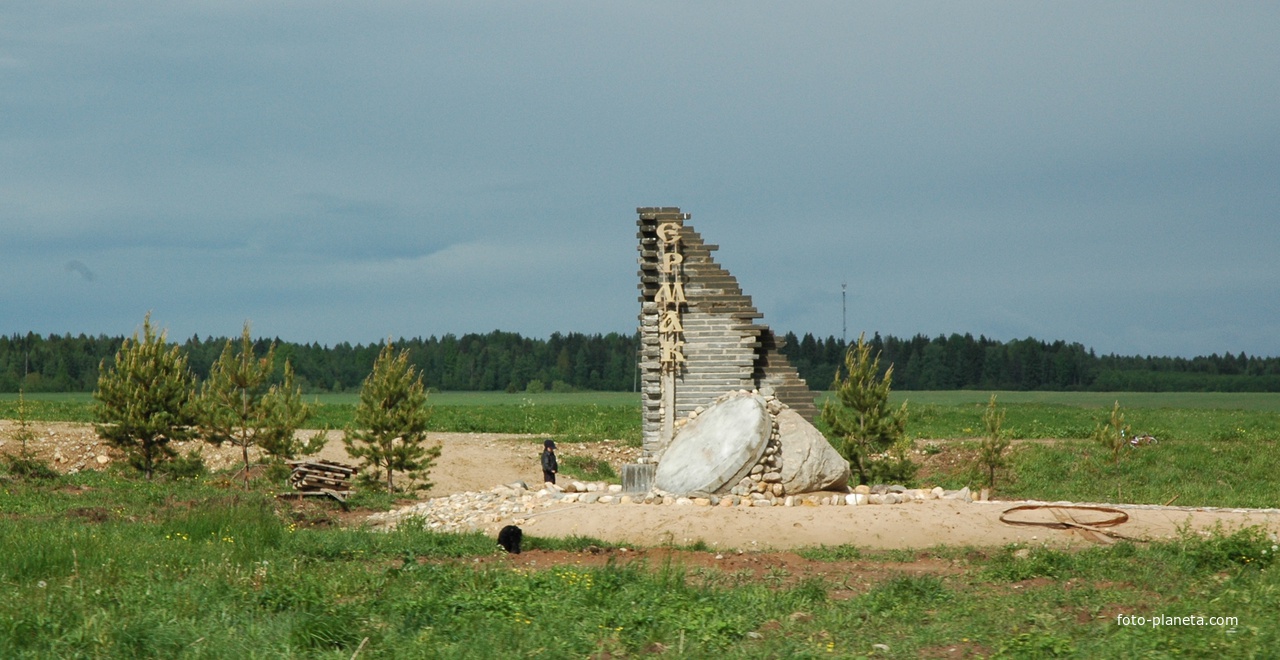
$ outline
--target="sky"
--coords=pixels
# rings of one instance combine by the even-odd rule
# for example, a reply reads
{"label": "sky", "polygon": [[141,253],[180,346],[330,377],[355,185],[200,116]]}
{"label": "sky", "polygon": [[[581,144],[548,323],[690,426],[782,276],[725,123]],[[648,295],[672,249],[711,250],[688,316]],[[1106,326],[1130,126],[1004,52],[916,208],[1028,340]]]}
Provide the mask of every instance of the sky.
{"label": "sky", "polygon": [[502,330],[543,338],[554,332],[633,332],[637,323],[636,207],[680,206],[775,330],[820,336],[978,334],[1004,341],[1022,338],[1075,341],[1106,355],[1280,354],[1280,2],[1130,2],[539,2],[125,1],[50,1],[0,4],[0,333],[131,335],[147,315],[172,338],[236,336],[248,320],[254,335],[325,344]]}

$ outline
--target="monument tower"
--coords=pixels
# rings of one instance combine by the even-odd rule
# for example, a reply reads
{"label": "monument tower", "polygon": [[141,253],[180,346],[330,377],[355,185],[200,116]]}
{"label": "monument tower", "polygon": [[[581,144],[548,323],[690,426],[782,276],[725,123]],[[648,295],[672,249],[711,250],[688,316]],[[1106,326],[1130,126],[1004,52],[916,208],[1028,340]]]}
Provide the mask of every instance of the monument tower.
{"label": "monument tower", "polygon": [[763,316],[740,288],[735,278],[715,262],[711,253],[719,248],[706,242],[687,222],[691,216],[676,207],[638,207],[641,354],[639,363],[643,412],[642,437],[645,456],[658,456],[672,440],[676,421],[734,389],[771,393],[811,423],[817,414],[813,393],[780,351],[782,343],[768,326],[755,322]]}

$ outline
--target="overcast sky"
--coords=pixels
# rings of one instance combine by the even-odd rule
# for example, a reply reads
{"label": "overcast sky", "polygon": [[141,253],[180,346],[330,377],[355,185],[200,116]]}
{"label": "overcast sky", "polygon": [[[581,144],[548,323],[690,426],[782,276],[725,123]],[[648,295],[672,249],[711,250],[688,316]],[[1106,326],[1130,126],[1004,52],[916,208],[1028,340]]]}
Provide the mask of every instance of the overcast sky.
{"label": "overcast sky", "polygon": [[1194,356],[1222,352],[1280,356],[1280,3],[538,2],[149,2],[44,0],[0,5],[0,333],[131,334],[147,312],[174,338],[236,335],[248,319],[255,335],[326,344],[501,329],[544,338],[553,332],[633,332],[637,323],[635,207],[680,205],[776,331],[841,336],[841,283],[848,283],[848,333],[951,334],[1077,341],[1102,353]]}

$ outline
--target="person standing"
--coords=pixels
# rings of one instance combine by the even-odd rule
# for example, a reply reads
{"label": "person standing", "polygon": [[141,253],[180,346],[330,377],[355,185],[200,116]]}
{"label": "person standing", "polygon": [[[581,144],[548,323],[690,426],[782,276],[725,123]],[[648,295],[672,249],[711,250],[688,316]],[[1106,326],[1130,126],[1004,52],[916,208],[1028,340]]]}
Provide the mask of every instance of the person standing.
{"label": "person standing", "polygon": [[544,448],[541,454],[541,465],[543,472],[544,482],[548,483],[555,484],[558,470],[558,462],[555,454],[556,446],[553,440],[548,439],[544,441]]}

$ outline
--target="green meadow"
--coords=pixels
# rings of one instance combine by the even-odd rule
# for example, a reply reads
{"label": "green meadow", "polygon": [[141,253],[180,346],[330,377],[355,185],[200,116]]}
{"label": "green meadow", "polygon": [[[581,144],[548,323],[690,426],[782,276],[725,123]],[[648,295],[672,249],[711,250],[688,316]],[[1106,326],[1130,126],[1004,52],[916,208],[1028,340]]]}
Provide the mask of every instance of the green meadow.
{"label": "green meadow", "polygon": [[[976,657],[1266,657],[1280,646],[1280,580],[1273,565],[1280,541],[1258,529],[1065,551],[1041,547],[947,548],[879,552],[854,545],[801,549],[806,571],[771,568],[764,574],[714,569],[716,552],[701,545],[680,549],[674,559],[628,561],[628,555],[597,539],[526,536],[526,550],[564,553],[560,561],[521,568],[494,556],[493,540],[477,534],[440,535],[411,524],[389,534],[341,524],[338,510],[324,503],[299,509],[273,499],[277,485],[259,480],[247,491],[222,474],[149,482],[123,470],[41,478],[7,472],[0,468],[0,658],[308,658],[677,657],[681,658]],[[996,394],[1014,443],[1011,468],[997,477],[997,497],[1273,507],[1280,405],[1276,395],[1007,393]],[[634,394],[508,394],[437,393],[430,398],[436,430],[541,433],[572,441],[605,437],[638,440],[639,407]],[[971,456],[988,392],[899,392],[911,411],[910,430],[932,482],[945,486],[976,485]],[[1134,430],[1158,436],[1159,444],[1122,451],[1117,461],[1087,438],[1118,398]],[[28,396],[28,420],[92,421],[92,400],[86,395]],[[316,397],[321,421],[341,427],[354,409],[355,397]],[[394,505],[390,497],[356,496],[352,504],[367,512]],[[602,565],[583,567],[573,558],[589,548],[612,558]],[[2,397],[0,418],[16,419],[16,397]],[[576,469],[610,479],[611,469],[584,461]],[[564,448],[566,466],[577,460]]]}
{"label": "green meadow", "polygon": [[[1109,408],[1118,400],[1124,408],[1180,408],[1265,411],[1280,412],[1280,393],[1166,392],[1074,392],[949,390],[945,391],[891,391],[891,401],[898,404],[905,400],[911,405],[925,405],[932,404],[946,406],[973,404],[985,405],[992,394],[996,394],[1000,404],[1028,404],[1057,405],[1086,408]],[[818,400],[822,401],[831,395],[823,393]]]}
{"label": "green meadow", "polygon": [[[809,548],[763,572],[716,569],[715,551],[698,544],[652,561],[591,538],[550,539],[526,534],[525,547],[537,564],[517,565],[496,556],[492,539],[478,534],[441,535],[411,524],[389,534],[333,524],[322,509],[295,509],[272,498],[269,483],[244,490],[222,476],[147,482],[125,473],[85,473],[44,480],[1,475],[3,514],[0,523],[0,658],[580,658],[1139,657],[1266,657],[1280,645],[1274,614],[1280,603],[1276,540],[1257,529],[1136,544],[1127,542],[1067,552],[1041,547],[939,548],[889,552],[867,551],[855,545]],[[584,566],[586,551],[607,553],[609,561]]]}

